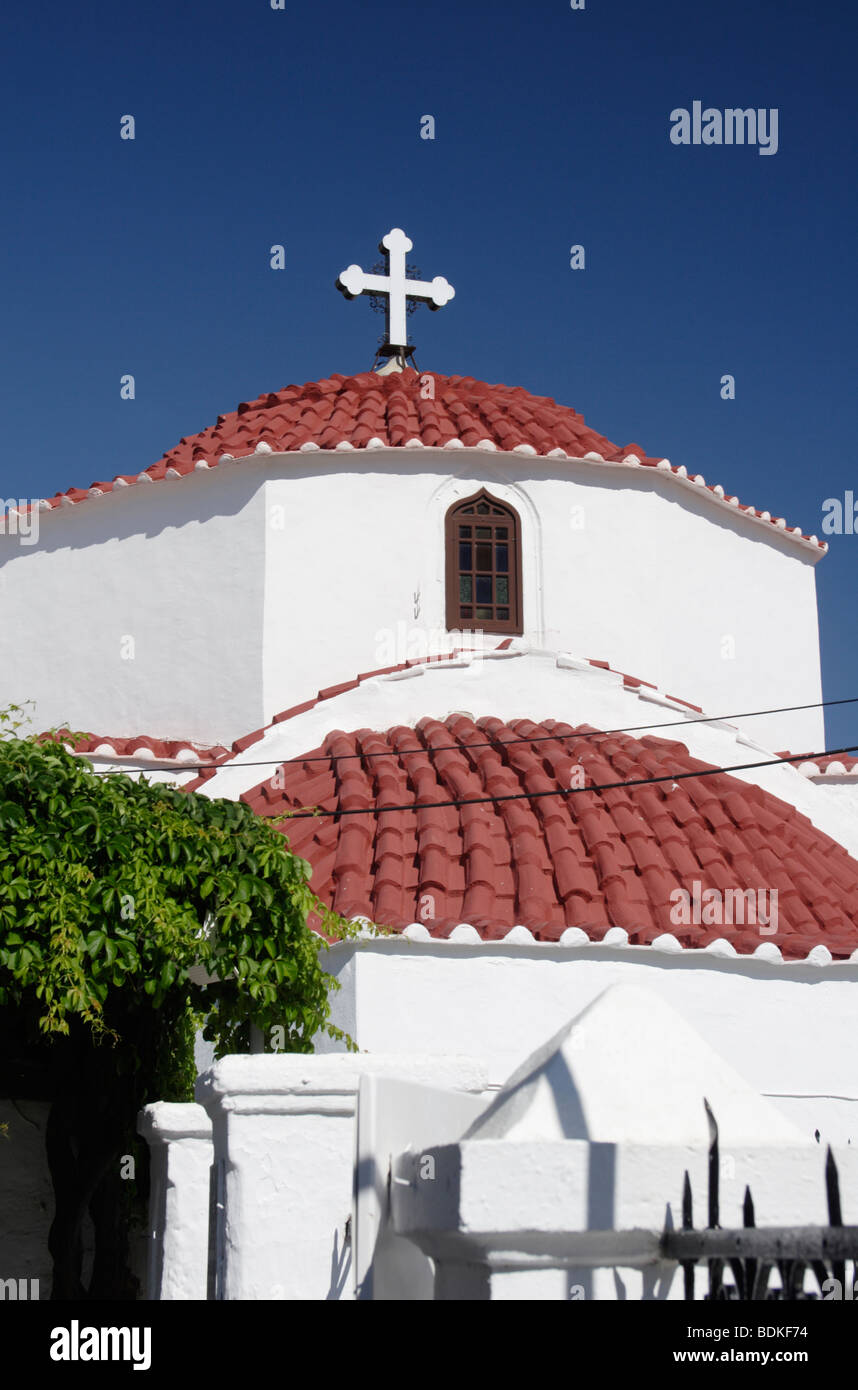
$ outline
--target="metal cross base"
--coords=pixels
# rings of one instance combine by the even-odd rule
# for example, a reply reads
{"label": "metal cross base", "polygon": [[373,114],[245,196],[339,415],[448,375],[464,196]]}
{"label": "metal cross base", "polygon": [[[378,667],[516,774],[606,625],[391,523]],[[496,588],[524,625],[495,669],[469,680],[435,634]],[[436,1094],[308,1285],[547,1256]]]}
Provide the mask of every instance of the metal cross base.
{"label": "metal cross base", "polygon": [[[398,370],[405,370],[408,366],[417,371],[417,365],[414,359],[415,345],[401,346],[385,343],[377,349],[372,369],[382,372],[390,372]],[[388,365],[382,368],[377,367],[382,360]]]}

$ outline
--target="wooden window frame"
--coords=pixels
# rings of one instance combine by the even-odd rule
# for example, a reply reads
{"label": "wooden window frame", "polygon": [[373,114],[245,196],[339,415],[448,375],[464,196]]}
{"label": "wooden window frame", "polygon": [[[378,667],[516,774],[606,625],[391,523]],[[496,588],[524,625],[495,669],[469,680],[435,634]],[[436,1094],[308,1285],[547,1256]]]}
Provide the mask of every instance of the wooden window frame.
{"label": "wooden window frame", "polygon": [[[522,561],[521,552],[521,524],[519,514],[508,504],[495,497],[483,488],[476,493],[454,504],[448,509],[445,520],[446,582],[446,623],[448,631],[479,631],[509,635],[521,635],[523,631]],[[494,608],[508,606],[510,614],[509,619],[460,618],[459,581],[459,524],[475,525],[479,519],[476,512],[465,520],[463,510],[482,502],[501,512],[512,533],[509,539],[509,563],[510,601],[508,605],[491,604]],[[490,512],[485,522],[492,525],[500,524],[500,517]],[[493,567],[491,573],[494,581],[499,572]],[[476,592],[474,592],[473,610],[476,615]],[[471,543],[476,545],[475,534]],[[491,544],[496,544],[493,536]]]}

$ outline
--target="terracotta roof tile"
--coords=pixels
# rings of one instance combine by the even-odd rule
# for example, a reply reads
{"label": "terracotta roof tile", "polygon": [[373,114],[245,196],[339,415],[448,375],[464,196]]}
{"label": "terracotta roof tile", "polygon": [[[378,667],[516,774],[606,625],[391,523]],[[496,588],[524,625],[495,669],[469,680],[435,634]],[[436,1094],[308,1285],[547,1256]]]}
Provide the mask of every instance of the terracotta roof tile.
{"label": "terracotta roof tile", "polygon": [[[559,451],[577,459],[596,454],[613,465],[633,455],[644,465],[658,468],[683,487],[702,487],[720,506],[733,507],[722,489],[690,479],[686,469],[647,453],[636,443],[621,448],[587,426],[580,414],[548,397],[535,396],[520,387],[489,385],[471,378],[408,371],[383,377],[370,371],[347,377],[336,374],[326,380],[288,387],[239,404],[236,411],[218,416],[215,425],[183,439],[143,473],[91,485],[103,495],[124,484],[133,486],[191,473],[201,459],[215,469],[224,455],[237,459],[252,456],[261,442],[275,453],[294,452],[309,444],[331,451],[344,444],[363,450],[376,438],[386,446],[401,447],[416,439],[429,447],[444,447],[454,438],[471,448],[487,440],[495,448],[507,452],[524,445],[543,457]],[[90,489],[72,488],[47,500],[51,509],[90,500]],[[825,552],[827,544],[781,524],[779,528],[790,540],[813,544],[814,548]],[[763,525],[777,526],[779,520],[751,506],[737,508]],[[434,398],[424,399],[422,393],[427,374],[433,382]]]}
{"label": "terracotta roof tile", "polygon": [[[580,927],[596,942],[612,927],[623,927],[638,945],[670,932],[687,948],[725,937],[741,955],[773,940],[787,959],[803,959],[815,945],[825,944],[835,958],[848,958],[858,945],[858,862],[786,803],[725,773],[644,787],[541,797],[537,793],[569,788],[567,769],[588,754],[590,785],[668,766],[678,772],[708,769],[678,742],[613,734],[582,740],[585,731],[550,721],[479,719],[454,714],[444,721],[425,719],[415,728],[329,733],[320,749],[303,755],[328,761],[285,763],[276,785],[261,783],[242,798],[271,816],[314,806],[330,811],[375,807],[373,814],[283,823],[293,849],[313,865],[312,885],[323,900],[345,916],[362,916],[398,930],[421,922],[435,938],[445,939],[458,923],[469,922],[485,940],[500,940],[516,925],[526,926],[539,941],[556,941],[568,927]],[[673,924],[671,892],[682,887],[691,894],[698,889],[779,892],[779,916],[775,935],[738,922]],[[451,807],[444,801],[523,793],[533,798]],[[509,741],[557,735],[547,744]]]}
{"label": "terracotta roof tile", "polygon": [[779,753],[775,756],[790,759],[798,770],[808,777],[853,774],[858,775],[858,757],[842,754],[833,754],[814,758],[810,760],[807,755],[794,755],[787,750]]}
{"label": "terracotta roof tile", "polygon": [[67,744],[77,753],[85,756],[98,755],[107,758],[131,759],[170,762],[179,762],[193,766],[194,762],[213,762],[227,755],[228,750],[223,746],[197,743],[190,740],[162,740],[145,735],[116,737],[107,735],[73,734],[66,729],[40,734],[40,740]]}

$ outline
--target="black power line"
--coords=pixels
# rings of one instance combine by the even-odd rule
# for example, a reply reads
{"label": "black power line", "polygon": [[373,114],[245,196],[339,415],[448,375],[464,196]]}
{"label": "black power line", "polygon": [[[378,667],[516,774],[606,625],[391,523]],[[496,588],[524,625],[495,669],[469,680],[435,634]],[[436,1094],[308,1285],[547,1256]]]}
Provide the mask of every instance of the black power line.
{"label": "black power line", "polygon": [[363,814],[380,815],[386,812],[417,811],[430,809],[503,802],[524,799],[533,800],[551,796],[568,796],[585,792],[603,792],[609,790],[640,787],[760,768],[776,766],[858,751],[858,744],[824,753],[800,755],[726,767],[712,767],[697,771],[687,771],[612,783],[565,789],[559,788],[536,792],[509,793],[491,796],[429,802],[418,805],[413,802],[401,805],[366,807],[328,811],[321,810],[282,813],[277,819],[321,818]]}

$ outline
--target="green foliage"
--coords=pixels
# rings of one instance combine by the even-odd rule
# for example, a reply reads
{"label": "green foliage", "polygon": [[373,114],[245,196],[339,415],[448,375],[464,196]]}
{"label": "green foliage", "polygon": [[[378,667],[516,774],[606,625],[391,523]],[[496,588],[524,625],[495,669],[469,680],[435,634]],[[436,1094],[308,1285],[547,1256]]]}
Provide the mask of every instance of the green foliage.
{"label": "green foliage", "polygon": [[154,1008],[172,1020],[169,1043],[174,1058],[139,1059],[186,1095],[195,1021],[201,1020],[219,1055],[246,1047],[250,1024],[268,1034],[274,1026],[284,1027],[287,1051],[310,1052],[316,1031],[344,1037],[330,1022],[329,992],[338,985],[320,964],[326,942],[307,927],[308,916],[315,912],[327,937],[354,935],[357,930],[326,910],[309,888],[310,865],[290,853],[282,833],[241,803],[212,799],[121,775],[96,776],[88,762],[67,752],[60,741],[13,737],[0,738],[0,1008],[35,1009],[42,1035],[67,1035],[73,1018],[83,1022],[96,1040],[119,1042],[118,1021]]}
{"label": "green foliage", "polygon": [[169,1028],[159,1033],[148,1086],[150,1094],[165,1102],[189,1102],[194,1100],[194,1086],[197,1074],[195,1059],[195,1037],[204,1020],[202,1015],[196,1012],[188,1000],[184,1008]]}
{"label": "green foliage", "polygon": [[0,739],[17,737],[19,730],[32,723],[32,716],[27,713],[27,705],[33,706],[34,701],[24,701],[22,705],[12,704],[4,709],[0,709]]}
{"label": "green foliage", "polygon": [[[19,733],[30,722],[22,705],[0,711],[0,1051],[38,1068],[52,1099],[45,1146],[56,1202],[48,1245],[53,1259],[53,1298],[123,1298],[136,1296],[127,1256],[130,1223],[145,1211],[149,1154],[135,1132],[138,1109],[149,1100],[193,1100],[195,1034],[202,1024],[218,1055],[248,1048],[252,1026],[278,1038],[278,1051],[310,1052],[317,1031],[355,1045],[330,1023],[329,993],[340,986],[320,965],[328,941],[359,932],[326,909],[309,889],[310,865],[290,853],[284,834],[244,804],[212,799],[121,775],[96,776],[89,761],[66,750],[85,737],[63,729],[36,738]],[[83,1283],[82,1228],[88,1210],[97,1236],[89,1288]],[[119,1162],[131,1153],[140,1170],[134,1182],[122,1181]],[[312,913],[325,937],[308,929]]]}

